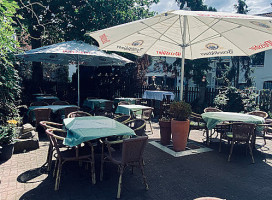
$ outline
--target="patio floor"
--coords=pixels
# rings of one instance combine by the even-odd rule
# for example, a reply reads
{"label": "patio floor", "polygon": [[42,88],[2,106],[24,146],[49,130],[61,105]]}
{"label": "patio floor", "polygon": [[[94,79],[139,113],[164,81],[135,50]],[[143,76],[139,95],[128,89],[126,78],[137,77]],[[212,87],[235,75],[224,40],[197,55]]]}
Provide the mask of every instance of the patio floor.
{"label": "patio floor", "polygon": [[[121,195],[121,199],[155,199],[166,200],[170,199],[191,200],[198,197],[211,196],[229,200],[245,200],[272,199],[271,185],[272,181],[272,141],[267,141],[267,145],[254,151],[255,164],[251,164],[251,160],[249,155],[245,156],[245,148],[242,146],[235,147],[231,163],[226,162],[229,150],[228,145],[223,145],[221,154],[218,151],[218,140],[213,140],[210,147],[214,151],[209,151],[202,153],[195,153],[180,157],[176,157],[150,144],[147,145],[144,156],[145,164],[145,171],[149,185],[149,191],[145,191],[139,169],[138,171],[136,168],[133,175],[128,167],[123,176],[123,189]],[[88,199],[115,199],[117,190],[118,175],[116,166],[106,163],[104,170],[104,180],[100,183],[99,176],[100,157],[98,156],[95,164],[97,181],[96,186],[91,184],[90,172],[85,170],[84,167],[79,167],[78,163],[64,164],[59,191],[54,192],[54,180],[51,174],[44,173],[40,168],[45,162],[47,153],[48,141],[40,141],[40,149],[33,151],[20,154],[14,154],[12,158],[6,162],[0,164],[0,200],[11,200],[18,199],[22,200],[65,199],[73,200]],[[201,131],[192,131],[190,135],[190,139],[201,144],[204,138]],[[149,141],[159,140],[159,130],[158,123],[153,123],[154,134],[149,136]],[[258,140],[257,143],[262,143],[262,140]]]}

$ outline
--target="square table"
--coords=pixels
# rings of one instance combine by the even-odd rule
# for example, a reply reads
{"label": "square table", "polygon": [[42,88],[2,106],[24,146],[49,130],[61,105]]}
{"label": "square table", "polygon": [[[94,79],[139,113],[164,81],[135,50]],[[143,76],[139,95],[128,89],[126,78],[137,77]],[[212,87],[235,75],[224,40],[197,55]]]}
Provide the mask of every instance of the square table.
{"label": "square table", "polygon": [[210,130],[216,127],[216,125],[220,123],[225,121],[232,122],[237,122],[235,121],[250,123],[258,124],[262,124],[265,122],[264,118],[258,116],[245,114],[241,113],[229,112],[206,112],[208,113],[203,113],[202,116],[203,120],[207,123],[207,128]]}
{"label": "square table", "polygon": [[[31,106],[29,107],[27,112],[27,116],[30,117],[30,112],[35,109],[38,108],[48,108],[52,109],[52,112],[55,113],[59,110],[67,107],[78,107],[75,105],[49,105],[47,106]],[[34,117],[33,115],[32,117]],[[33,118],[32,120],[34,120]]]}
{"label": "square table", "polygon": [[[207,124],[207,128],[210,130],[211,130],[216,127],[216,125],[220,123],[225,121],[230,122],[242,122],[258,124],[263,124],[265,121],[266,120],[262,117],[240,113],[230,112],[206,112],[201,115],[203,119]],[[210,137],[208,133],[207,134],[207,144],[209,144]],[[260,127],[256,127],[259,129],[256,131],[259,131]]]}
{"label": "square table", "polygon": [[166,91],[150,90],[146,90],[144,93],[142,98],[146,99],[150,99],[162,101],[162,100],[167,98],[165,97],[168,95],[170,95],[170,99],[173,100],[174,100],[175,96],[173,93],[173,92]]}
{"label": "square table", "polygon": [[110,101],[111,100],[103,99],[86,99],[83,104],[83,107],[87,107],[93,110],[97,107],[100,107],[101,108],[105,107],[105,103],[106,101]]}
{"label": "square table", "polygon": [[75,146],[87,141],[112,136],[133,136],[136,134],[135,133],[132,129],[127,126],[120,123],[113,119],[101,116],[90,116],[86,117],[68,118],[67,118],[63,120],[65,128],[67,129],[67,135],[63,143],[66,145],[71,146]]}
{"label": "square table", "polygon": [[115,112],[117,114],[122,114],[129,115],[133,114],[133,112],[137,111],[136,114],[141,114],[143,109],[151,109],[152,107],[145,106],[141,105],[118,105],[118,106]]}
{"label": "square table", "polygon": [[46,102],[50,104],[54,102],[55,101],[59,101],[59,98],[55,96],[36,96],[35,99],[37,101],[42,101]]}

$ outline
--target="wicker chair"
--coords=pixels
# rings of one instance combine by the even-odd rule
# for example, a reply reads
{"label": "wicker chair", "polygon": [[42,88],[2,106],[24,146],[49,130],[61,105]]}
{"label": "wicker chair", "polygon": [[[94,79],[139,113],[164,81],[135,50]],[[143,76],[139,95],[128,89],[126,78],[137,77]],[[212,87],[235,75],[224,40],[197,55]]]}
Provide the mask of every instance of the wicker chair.
{"label": "wicker chair", "polygon": [[[238,142],[241,142],[246,143],[250,151],[250,154],[252,159],[252,163],[255,163],[252,151],[252,140],[254,136],[254,133],[256,125],[255,124],[240,122],[234,122],[236,123],[229,124],[227,125],[231,125],[231,132],[228,132],[224,133],[226,137],[227,140],[231,142],[231,146],[230,151],[228,158],[228,162],[230,162],[231,157],[233,150],[234,144]],[[221,151],[221,146],[222,138],[223,134],[220,134],[220,142],[219,151]]]}
{"label": "wicker chair", "polygon": [[41,120],[42,121],[50,121],[51,117],[52,109],[48,108],[37,108],[35,109],[34,109],[30,111],[30,116],[29,114],[31,121],[32,119],[32,124],[35,124],[36,129],[37,128]]}
{"label": "wicker chair", "polygon": [[253,111],[246,114],[253,115],[265,118],[265,120],[268,116],[268,114],[266,112],[262,111]]}
{"label": "wicker chair", "polygon": [[57,122],[62,123],[62,120],[65,118],[67,118],[68,114],[71,114],[69,113],[77,111],[80,109],[77,107],[67,107],[57,110],[56,114],[57,118],[56,117]]}
{"label": "wicker chair", "polygon": [[[103,142],[107,145],[108,151],[109,152],[104,154],[103,147],[102,150],[100,179],[102,182],[103,178],[103,166],[105,161],[109,161],[117,165],[118,165],[119,171],[120,173],[118,186],[117,197],[119,200],[121,193],[122,176],[126,166],[139,166],[141,170],[146,190],[149,190],[148,186],[145,175],[144,176],[143,155],[144,149],[146,145],[148,137],[147,136],[143,136],[143,137],[132,138],[123,140],[110,142],[107,141]],[[118,143],[122,143],[122,151],[118,151],[112,152],[111,144],[116,144]]]}
{"label": "wicker chair", "polygon": [[126,101],[121,101],[117,104],[120,105],[130,105],[130,103]]}
{"label": "wicker chair", "polygon": [[106,101],[105,104],[105,106],[103,110],[101,110],[103,116],[106,116],[112,118],[113,116],[114,110],[113,106],[114,102],[112,101]]}
{"label": "wicker chair", "polygon": [[70,104],[66,101],[56,101],[51,104],[53,105],[68,105]]}
{"label": "wicker chair", "polygon": [[53,133],[56,131],[53,129],[47,129],[46,132],[50,139],[50,141],[52,145],[55,149],[57,153],[56,156],[56,165],[54,170],[54,174],[56,174],[55,190],[59,190],[60,181],[62,168],[63,164],[69,161],[80,161],[84,162],[91,163],[91,165],[92,183],[95,184],[96,182],[95,178],[94,159],[94,151],[92,146],[88,147],[89,146],[85,146],[81,148],[75,147],[75,149],[65,150],[67,151],[61,151],[58,144],[59,144],[58,140],[63,141],[65,137],[61,137]]}
{"label": "wicker chair", "polygon": [[146,123],[145,120],[139,119],[134,119],[132,120],[127,122],[124,124],[130,127],[130,128],[134,130],[134,131],[137,136],[145,136]]}
{"label": "wicker chair", "polygon": [[209,143],[209,131],[206,125],[206,123],[203,119],[201,115],[196,113],[192,112],[190,118],[190,128],[188,137],[189,139],[190,131],[193,130],[204,130],[204,134],[206,131],[206,137],[208,145]]}
{"label": "wicker chair", "polygon": [[72,112],[68,114],[67,118],[84,117],[85,116],[92,116],[92,115],[86,112],[80,111],[74,111],[76,112]]}
{"label": "wicker chair", "polygon": [[46,106],[50,105],[46,102],[40,101],[36,101],[38,102],[33,102],[29,105],[32,106]]}
{"label": "wicker chair", "polygon": [[153,135],[153,131],[151,123],[151,119],[153,111],[153,108],[148,108],[146,109],[142,109],[142,113],[141,118],[148,122],[150,126],[151,132]]}
{"label": "wicker chair", "polygon": [[212,107],[208,107],[204,109],[204,113],[209,112],[221,112],[223,111],[217,108]]}
{"label": "wicker chair", "polygon": [[[48,129],[55,129],[54,135],[55,134],[56,134],[62,137],[66,137],[66,131],[61,129],[64,127],[63,126],[63,124],[56,123],[47,121],[41,121],[40,124],[44,129],[46,131]],[[55,150],[52,143],[51,142],[49,144],[47,157],[45,165],[46,163],[47,165],[47,171],[51,171],[51,169],[53,153]],[[62,141],[60,142],[58,142],[59,148],[63,147],[67,147],[64,145],[63,145]],[[50,138],[48,136],[49,140],[50,141]]]}
{"label": "wicker chair", "polygon": [[130,120],[131,118],[131,116],[129,115],[121,115],[114,118],[114,120],[115,120],[123,124],[124,124]]}

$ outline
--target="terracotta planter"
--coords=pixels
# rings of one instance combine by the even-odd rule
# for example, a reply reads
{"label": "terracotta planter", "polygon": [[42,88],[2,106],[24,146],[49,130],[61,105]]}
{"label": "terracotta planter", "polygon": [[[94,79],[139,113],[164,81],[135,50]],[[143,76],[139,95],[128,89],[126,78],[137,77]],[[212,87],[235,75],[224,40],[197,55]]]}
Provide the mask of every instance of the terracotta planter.
{"label": "terracotta planter", "polygon": [[170,144],[171,136],[171,123],[170,119],[169,121],[161,121],[160,119],[159,123],[160,127],[160,134],[161,138],[160,141],[162,145],[168,145]]}
{"label": "terracotta planter", "polygon": [[2,145],[2,148],[0,150],[1,151],[0,156],[0,160],[3,161],[9,160],[12,156],[13,155],[14,147],[14,143],[10,143],[12,144]]}
{"label": "terracotta planter", "polygon": [[190,123],[189,120],[185,121],[177,121],[173,119],[172,118],[171,123],[172,139],[173,143],[173,147],[175,151],[181,151],[185,150],[187,144],[187,140],[188,136]]}

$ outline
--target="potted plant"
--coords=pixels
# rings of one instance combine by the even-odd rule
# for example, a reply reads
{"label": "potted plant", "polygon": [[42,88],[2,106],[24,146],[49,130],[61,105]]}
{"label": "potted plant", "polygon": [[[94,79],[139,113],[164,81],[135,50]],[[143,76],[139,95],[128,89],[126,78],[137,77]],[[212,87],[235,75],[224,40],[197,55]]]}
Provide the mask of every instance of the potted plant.
{"label": "potted plant", "polygon": [[162,115],[163,116],[159,119],[160,131],[160,139],[161,137],[160,141],[162,145],[168,145],[170,144],[171,136],[171,119],[169,115],[169,111],[165,109],[164,108]]}
{"label": "potted plant", "polygon": [[1,153],[0,156],[0,160],[4,161],[10,159],[13,154],[14,149],[15,137],[16,139],[15,127],[17,123],[17,121],[15,120],[8,120],[8,124],[5,126],[0,126],[0,142],[1,150],[0,148]]}
{"label": "potted plant", "polygon": [[183,102],[174,102],[170,104],[170,113],[172,118],[171,123],[172,139],[173,143],[173,147],[175,151],[181,151],[185,150],[187,143],[187,141],[189,130],[190,125],[189,118],[192,112],[190,104],[187,103],[182,101]]}

